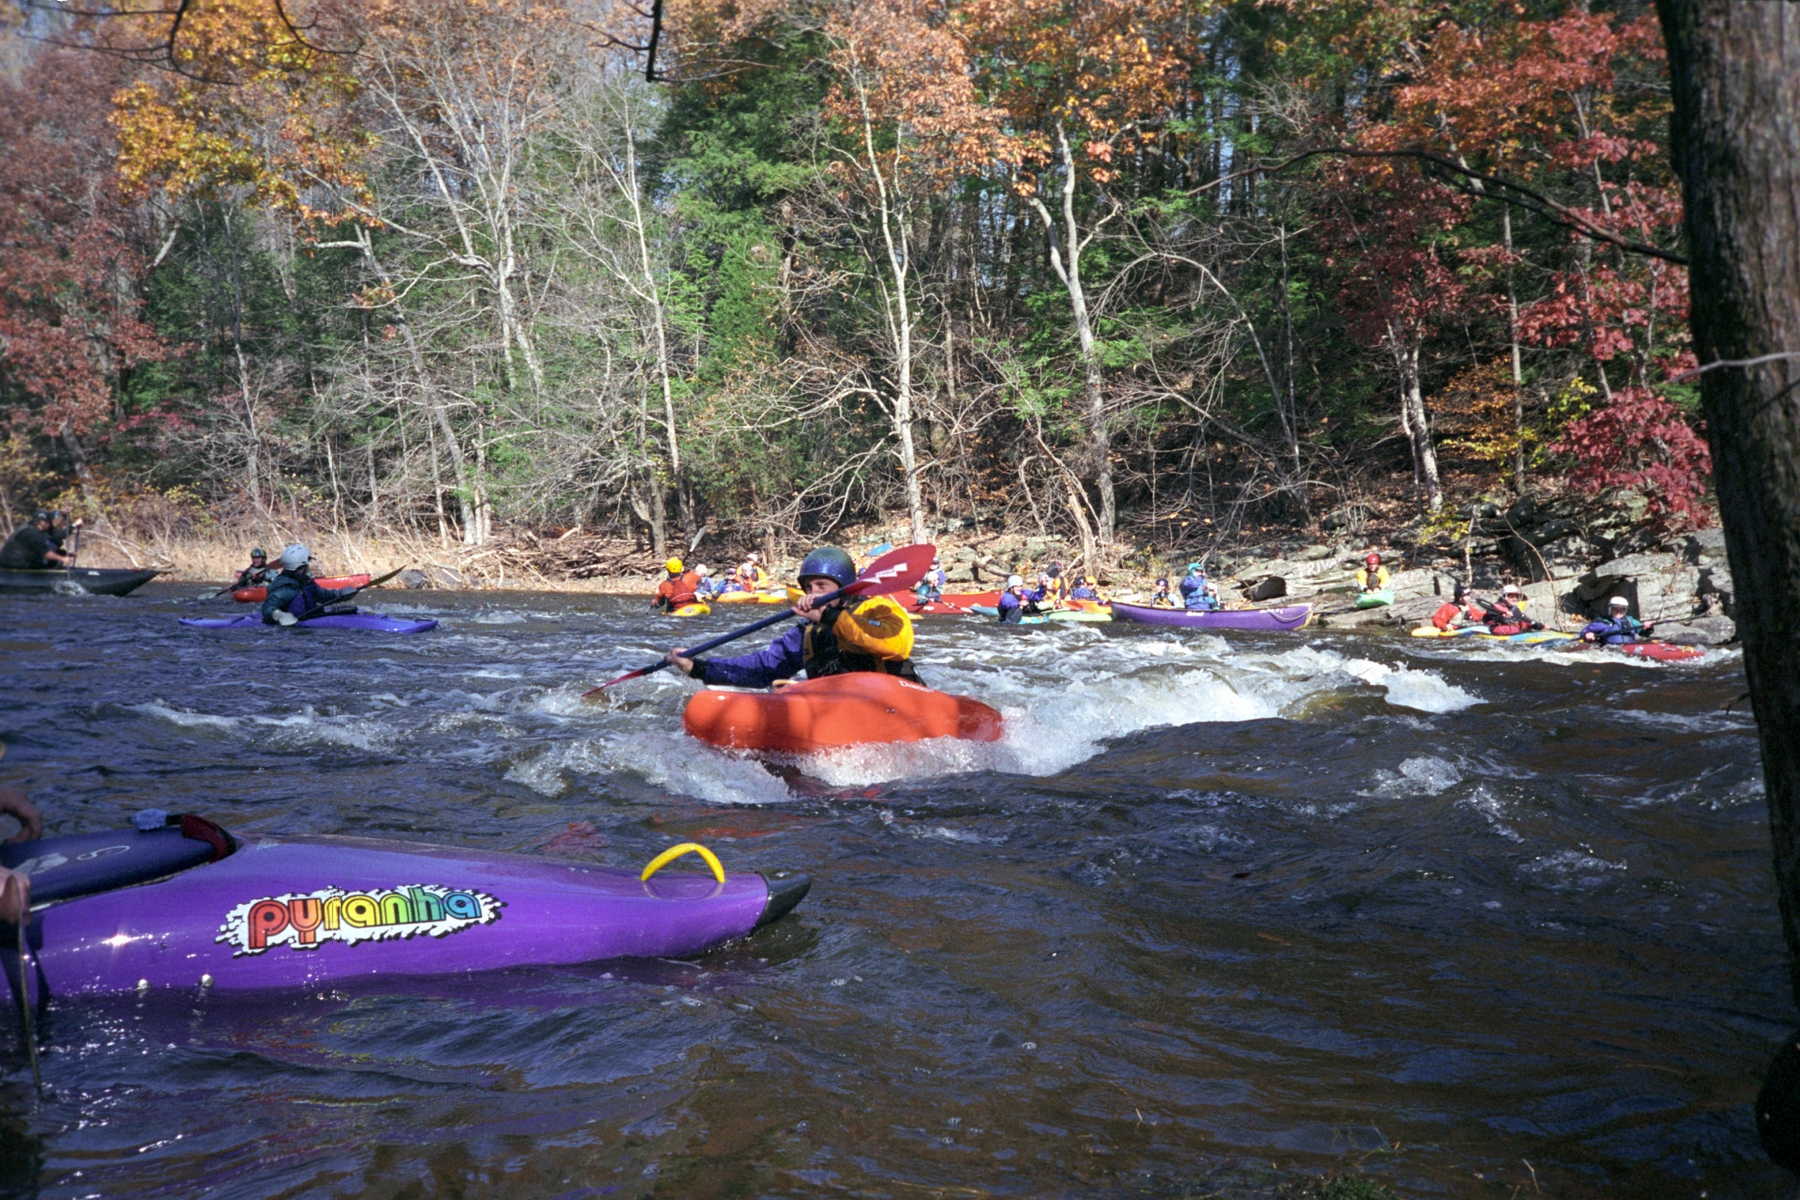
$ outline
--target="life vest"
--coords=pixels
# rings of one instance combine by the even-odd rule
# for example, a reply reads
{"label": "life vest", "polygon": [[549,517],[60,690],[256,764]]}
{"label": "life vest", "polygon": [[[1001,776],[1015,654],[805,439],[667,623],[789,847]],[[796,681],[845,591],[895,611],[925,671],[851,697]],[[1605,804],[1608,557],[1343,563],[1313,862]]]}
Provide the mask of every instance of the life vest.
{"label": "life vest", "polygon": [[[884,657],[856,647],[845,645],[835,629],[838,619],[851,615],[840,601],[827,607],[818,623],[808,623],[802,642],[804,668],[809,679],[858,671],[870,671],[893,675],[914,682],[921,682],[909,657]],[[903,611],[894,606],[902,621],[906,620]],[[873,604],[877,600],[872,599],[864,604]]]}

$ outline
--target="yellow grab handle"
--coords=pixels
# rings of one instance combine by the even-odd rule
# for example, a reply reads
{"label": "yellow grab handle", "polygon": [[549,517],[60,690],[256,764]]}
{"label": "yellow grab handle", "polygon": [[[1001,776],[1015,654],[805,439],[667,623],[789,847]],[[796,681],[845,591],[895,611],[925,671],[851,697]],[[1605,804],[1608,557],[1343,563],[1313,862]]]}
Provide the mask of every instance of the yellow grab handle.
{"label": "yellow grab handle", "polygon": [[640,881],[647,881],[663,867],[672,861],[689,853],[696,853],[708,864],[718,883],[723,884],[726,879],[721,863],[714,853],[700,843],[688,842],[669,847],[659,854],[646,865],[640,877]]}

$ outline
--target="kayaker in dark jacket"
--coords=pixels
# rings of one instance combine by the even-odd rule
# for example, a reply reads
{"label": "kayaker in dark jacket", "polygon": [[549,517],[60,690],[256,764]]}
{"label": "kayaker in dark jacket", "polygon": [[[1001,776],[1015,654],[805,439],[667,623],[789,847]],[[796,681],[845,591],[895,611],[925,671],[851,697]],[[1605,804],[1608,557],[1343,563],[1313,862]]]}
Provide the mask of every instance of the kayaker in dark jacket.
{"label": "kayaker in dark jacket", "polygon": [[327,605],[357,593],[358,588],[330,589],[321,587],[310,574],[310,554],[306,545],[296,543],[285,547],[280,558],[281,571],[268,586],[267,595],[261,607],[261,617],[265,624],[291,625],[302,619],[323,613]]}
{"label": "kayaker in dark jacket", "polygon": [[250,565],[242,569],[230,588],[234,589],[259,586],[266,586],[278,572],[278,568],[267,563],[264,548],[256,547],[250,551]]}
{"label": "kayaker in dark jacket", "polygon": [[1629,615],[1629,603],[1624,597],[1617,596],[1610,598],[1608,616],[1591,622],[1582,629],[1580,636],[1583,641],[1600,642],[1611,645],[1644,640],[1652,632],[1652,627]]}
{"label": "kayaker in dark jacket", "polygon": [[1023,578],[1016,574],[1009,577],[997,600],[996,606],[997,620],[1001,623],[1020,624],[1030,599],[1026,592]]}
{"label": "kayaker in dark jacket", "polygon": [[919,682],[910,657],[914,634],[910,618],[899,604],[885,596],[839,599],[815,609],[811,603],[856,581],[856,569],[848,554],[836,547],[823,547],[806,556],[798,573],[802,598],[792,611],[803,620],[761,651],[729,658],[699,659],[689,657],[684,648],[671,649],[665,656],[670,663],[703,683],[745,687],[772,686],[804,672],[809,679],[857,671],[876,671]]}
{"label": "kayaker in dark jacket", "polygon": [[46,510],[38,510],[30,523],[18,528],[0,549],[0,567],[15,569],[41,569],[73,566],[74,555],[62,552],[60,538],[56,537],[54,515]]}

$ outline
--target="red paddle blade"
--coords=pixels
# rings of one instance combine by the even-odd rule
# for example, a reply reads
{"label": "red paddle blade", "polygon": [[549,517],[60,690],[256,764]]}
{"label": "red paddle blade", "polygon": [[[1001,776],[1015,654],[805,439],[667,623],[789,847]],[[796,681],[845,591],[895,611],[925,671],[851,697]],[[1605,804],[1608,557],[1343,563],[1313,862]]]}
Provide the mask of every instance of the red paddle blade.
{"label": "red paddle blade", "polygon": [[927,542],[894,549],[876,559],[860,572],[857,579],[843,590],[845,594],[860,596],[883,595],[905,590],[917,582],[930,567],[936,556],[936,547]]}
{"label": "red paddle blade", "polygon": [[654,666],[636,669],[614,678],[592,688],[582,694],[581,699],[588,700],[599,698],[607,688],[624,681],[643,676],[666,664],[660,663]]}

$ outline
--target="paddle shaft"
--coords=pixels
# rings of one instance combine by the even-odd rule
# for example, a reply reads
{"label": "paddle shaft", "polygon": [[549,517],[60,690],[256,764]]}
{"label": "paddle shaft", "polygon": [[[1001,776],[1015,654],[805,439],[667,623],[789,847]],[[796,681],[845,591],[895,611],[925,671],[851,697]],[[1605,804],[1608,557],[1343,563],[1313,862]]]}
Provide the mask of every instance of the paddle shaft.
{"label": "paddle shaft", "polygon": [[[404,565],[361,586],[354,589],[330,602],[333,604],[342,603],[352,599],[362,591],[379,586],[395,577],[407,568]],[[303,621],[327,614],[327,606],[319,606],[297,617],[297,621]]]}

